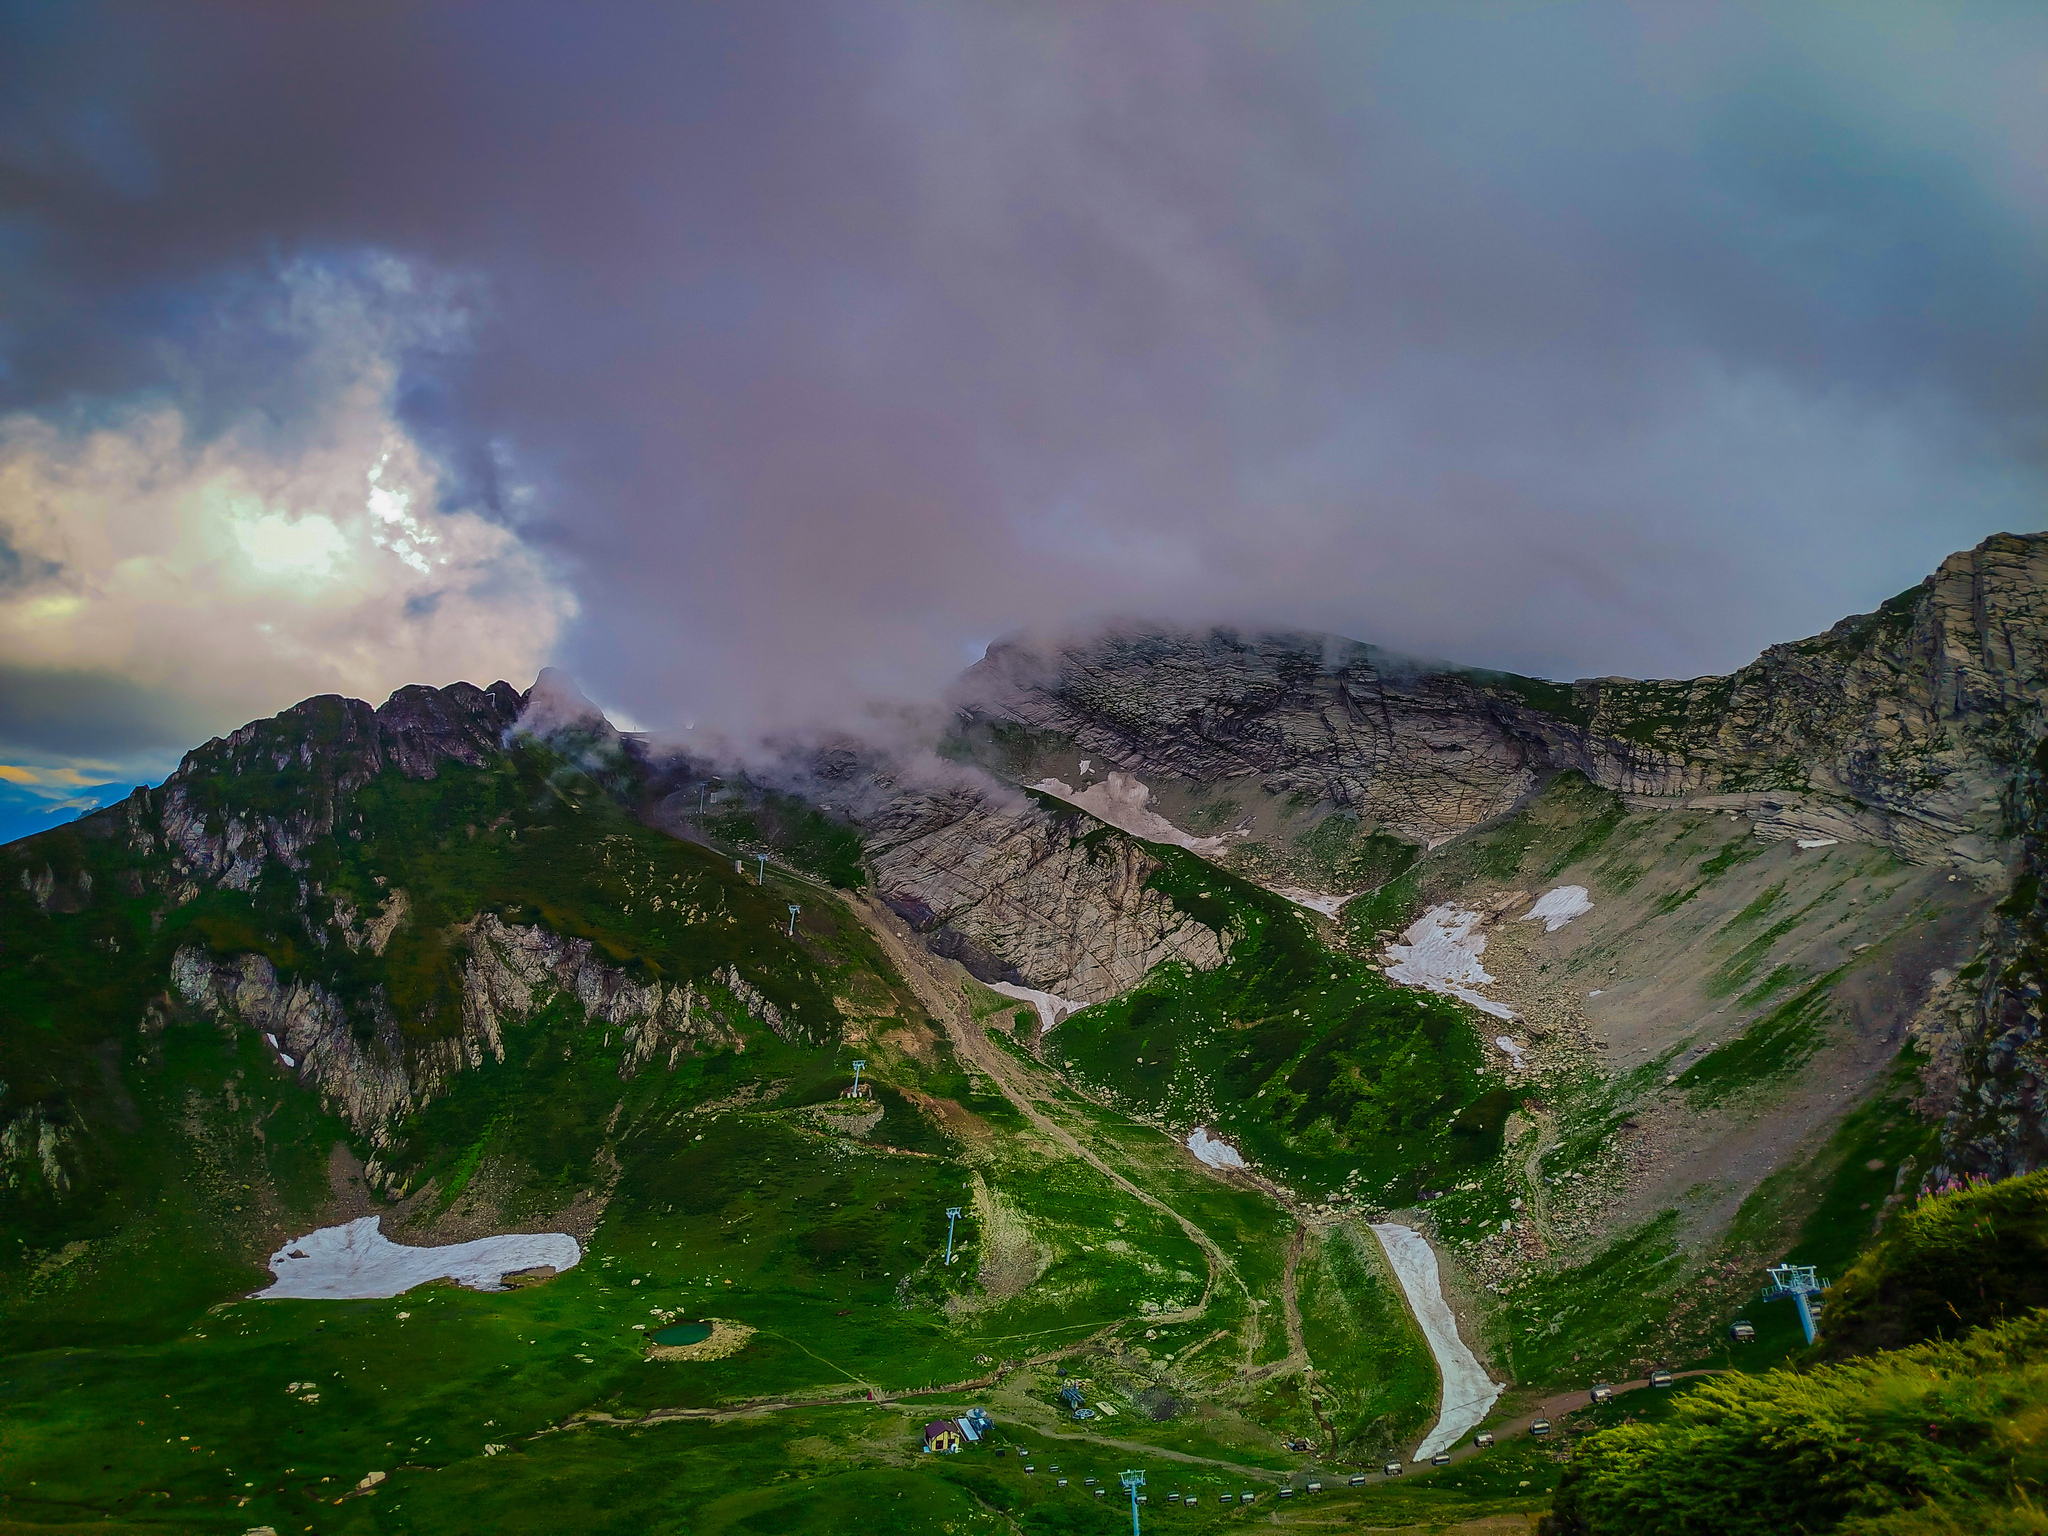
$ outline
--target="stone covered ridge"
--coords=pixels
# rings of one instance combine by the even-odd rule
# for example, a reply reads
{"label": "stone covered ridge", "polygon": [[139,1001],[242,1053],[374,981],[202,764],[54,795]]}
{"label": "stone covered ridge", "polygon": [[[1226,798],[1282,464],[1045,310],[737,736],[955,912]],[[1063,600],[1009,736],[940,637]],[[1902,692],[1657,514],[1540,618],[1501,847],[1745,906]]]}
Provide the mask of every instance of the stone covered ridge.
{"label": "stone covered ridge", "polygon": [[1920,586],[1813,639],[1776,646],[1736,674],[1677,682],[1598,678],[1569,685],[1403,660],[1348,639],[1286,632],[1123,630],[1053,644],[999,643],[963,680],[965,713],[1071,737],[1080,752],[1141,777],[1213,783],[1250,775],[1272,794],[1307,794],[1424,844],[1435,844],[1505,811],[1549,773],[1574,769],[1628,796],[1673,800],[1713,797],[1777,835],[1822,836],[1881,844],[1911,860],[1966,867],[1987,884],[2003,880],[2011,846],[2004,806],[2016,767],[2039,734],[2048,643],[2048,535],[1999,535],[1949,559]]}

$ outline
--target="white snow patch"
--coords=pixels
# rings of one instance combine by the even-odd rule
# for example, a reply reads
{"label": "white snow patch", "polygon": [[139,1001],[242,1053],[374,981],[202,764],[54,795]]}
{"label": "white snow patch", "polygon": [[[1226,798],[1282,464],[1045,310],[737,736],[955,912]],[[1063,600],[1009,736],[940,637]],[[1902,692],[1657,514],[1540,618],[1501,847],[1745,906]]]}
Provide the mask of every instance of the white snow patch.
{"label": "white snow patch", "polygon": [[1485,935],[1475,932],[1480,914],[1445,904],[1431,908],[1401,935],[1408,943],[1388,946],[1385,976],[1396,982],[1456,997],[1499,1019],[1514,1020],[1517,1016],[1512,1008],[1484,996],[1476,988],[1494,983],[1479,961],[1486,944]]}
{"label": "white snow patch", "polygon": [[1273,885],[1264,887],[1292,903],[1333,919],[1338,917],[1343,906],[1362,892],[1355,892],[1348,895],[1333,895],[1323,894],[1299,887]]}
{"label": "white snow patch", "polygon": [[1088,774],[1091,770],[1091,760],[1082,758],[1079,762],[1079,770],[1082,775]]}
{"label": "white snow patch", "polygon": [[1495,1044],[1516,1063],[1517,1067],[1524,1065],[1524,1047],[1510,1036],[1501,1036],[1496,1038]]}
{"label": "white snow patch", "polygon": [[1005,982],[983,983],[994,991],[1022,1002],[1031,1003],[1039,1014],[1043,1031],[1049,1032],[1059,1023],[1087,1005],[1077,1000],[1063,998],[1045,991],[1036,990]]}
{"label": "white snow patch", "polygon": [[280,1050],[279,1055],[283,1063],[288,1068],[295,1069],[297,1063],[294,1058]]}
{"label": "white snow patch", "polygon": [[1576,885],[1567,885],[1553,889],[1537,899],[1531,910],[1523,916],[1522,921],[1543,920],[1547,932],[1555,932],[1576,917],[1591,911],[1593,906],[1586,888]]}
{"label": "white snow patch", "polygon": [[1221,855],[1227,847],[1227,838],[1199,838],[1176,827],[1148,807],[1152,791],[1132,775],[1112,770],[1103,781],[1078,791],[1058,779],[1046,778],[1030,787],[1069,802],[1102,821],[1143,840],[1179,846],[1210,859]]}
{"label": "white snow patch", "polygon": [[1812,849],[1839,844],[1839,839],[1830,837],[1798,838],[1797,847],[1801,849]]}
{"label": "white snow patch", "polygon": [[1418,1232],[1399,1224],[1377,1223],[1372,1225],[1436,1360],[1442,1381],[1440,1412],[1436,1424],[1411,1458],[1420,1462],[1453,1445],[1484,1420],[1503,1389],[1489,1378],[1457,1331],[1456,1319],[1442,1296],[1437,1258],[1429,1244]]}
{"label": "white snow patch", "polygon": [[1216,1169],[1243,1168],[1247,1166],[1237,1149],[1226,1142],[1209,1136],[1205,1127],[1196,1127],[1186,1138],[1186,1146],[1197,1159],[1206,1165]]}
{"label": "white snow patch", "polygon": [[258,1299],[324,1298],[329,1299],[388,1298],[431,1280],[446,1278],[476,1291],[498,1291],[506,1273],[548,1265],[559,1271],[576,1266],[581,1256],[577,1240],[564,1233],[505,1234],[442,1247],[412,1247],[395,1244],[382,1235],[377,1217],[369,1216],[335,1227],[323,1228],[288,1242],[267,1261],[277,1280]]}

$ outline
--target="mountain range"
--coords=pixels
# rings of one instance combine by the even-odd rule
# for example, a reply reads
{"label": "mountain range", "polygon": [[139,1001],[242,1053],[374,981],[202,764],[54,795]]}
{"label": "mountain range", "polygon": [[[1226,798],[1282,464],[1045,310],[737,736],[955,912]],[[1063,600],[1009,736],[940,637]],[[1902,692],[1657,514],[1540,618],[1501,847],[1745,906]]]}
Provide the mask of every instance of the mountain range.
{"label": "mountain range", "polygon": [[[1546,1511],[1555,1531],[1709,1529],[1627,1491],[1657,1458],[1771,1459],[1738,1382],[1786,1422],[1785,1370],[2023,1377],[2041,1234],[2043,866],[2048,817],[2048,536],[1995,536],[1914,588],[1723,678],[1556,682],[1405,657],[1338,636],[1136,625],[995,644],[921,740],[821,738],[723,761],[620,733],[567,680],[403,688],[382,705],[317,697],[194,749],[164,783],[0,850],[0,1387],[8,1424],[4,1523],[23,1529],[520,1530],[577,1508],[579,1530],[1108,1529],[1122,1465],[1149,1464],[1154,1517],[1210,1525],[1251,1497],[1285,1523],[1348,1500],[1347,1518],[1478,1531]],[[1936,1502],[1958,1520],[2016,1508],[2040,1455],[1997,1438],[2031,1411],[2008,1405],[1976,1439],[1858,1474],[1891,1504],[1752,1472],[1744,1519],[1859,1531]],[[1566,1395],[1666,1368],[1723,1373],[1655,1411],[1591,1406],[1554,1440],[1513,1433]],[[1760,1301],[1765,1267],[1791,1262],[1844,1282],[1811,1347],[1790,1300]],[[440,1250],[467,1282],[378,1292],[383,1249]],[[924,1456],[918,1425],[980,1402],[998,1427],[957,1456]],[[1927,1277],[1957,1263],[1994,1277],[1944,1323],[1924,1322]],[[1449,1436],[1455,1459],[1396,1481],[1384,1469]]]}

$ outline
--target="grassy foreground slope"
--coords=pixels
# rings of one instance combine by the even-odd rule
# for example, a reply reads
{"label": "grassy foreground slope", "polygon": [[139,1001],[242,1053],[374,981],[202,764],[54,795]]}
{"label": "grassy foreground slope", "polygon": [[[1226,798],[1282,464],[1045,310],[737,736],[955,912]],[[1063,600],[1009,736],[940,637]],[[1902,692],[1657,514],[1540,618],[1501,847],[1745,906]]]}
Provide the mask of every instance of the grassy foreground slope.
{"label": "grassy foreground slope", "polygon": [[[1815,1354],[1833,1363],[1716,1378],[1686,1393],[1661,1421],[1610,1427],[1584,1441],[1561,1483],[1546,1530],[1559,1536],[1803,1530],[1895,1536],[1948,1531],[2039,1532],[2048,1522],[2048,1311],[2041,1308],[2048,1173],[1930,1198],[1908,1212],[1835,1289]],[[1859,1340],[1907,1340],[1905,1347],[1852,1353]]]}

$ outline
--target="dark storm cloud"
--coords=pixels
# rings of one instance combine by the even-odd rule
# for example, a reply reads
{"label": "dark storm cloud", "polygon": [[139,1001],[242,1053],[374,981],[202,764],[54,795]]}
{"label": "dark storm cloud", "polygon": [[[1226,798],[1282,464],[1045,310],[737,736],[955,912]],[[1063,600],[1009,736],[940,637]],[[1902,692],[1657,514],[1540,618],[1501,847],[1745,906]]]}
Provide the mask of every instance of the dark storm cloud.
{"label": "dark storm cloud", "polygon": [[2048,230],[2046,20],[2025,7],[1202,6],[544,6],[27,8],[0,34],[0,255],[13,301],[0,332],[0,405],[38,413],[149,388],[208,389],[164,374],[162,338],[206,326],[192,295],[298,263],[382,250],[475,290],[472,348],[409,351],[392,407],[441,462],[443,499],[515,526],[575,583],[582,607],[559,655],[591,692],[649,723],[783,721],[869,694],[930,690],[1000,631],[1125,614],[1328,628],[1402,648],[1554,675],[1718,671],[1887,596],[1988,531],[2037,525],[2043,485],[2041,243]]}

